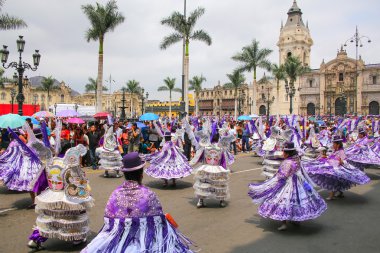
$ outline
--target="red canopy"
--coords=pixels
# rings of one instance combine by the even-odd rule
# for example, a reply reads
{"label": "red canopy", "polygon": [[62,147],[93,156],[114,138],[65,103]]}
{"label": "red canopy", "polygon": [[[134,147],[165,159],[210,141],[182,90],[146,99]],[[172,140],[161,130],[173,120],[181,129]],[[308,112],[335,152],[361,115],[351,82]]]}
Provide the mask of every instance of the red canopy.
{"label": "red canopy", "polygon": [[[23,104],[23,116],[31,116],[36,112],[40,111],[40,105],[35,105]],[[12,105],[10,104],[1,104],[0,107],[0,115],[9,114],[7,113],[12,113]],[[13,104],[13,113],[16,114],[18,113],[18,106],[17,104]]]}
{"label": "red canopy", "polygon": [[100,112],[96,113],[93,117],[95,118],[102,119],[106,119],[108,115],[112,115],[110,113],[106,112]]}

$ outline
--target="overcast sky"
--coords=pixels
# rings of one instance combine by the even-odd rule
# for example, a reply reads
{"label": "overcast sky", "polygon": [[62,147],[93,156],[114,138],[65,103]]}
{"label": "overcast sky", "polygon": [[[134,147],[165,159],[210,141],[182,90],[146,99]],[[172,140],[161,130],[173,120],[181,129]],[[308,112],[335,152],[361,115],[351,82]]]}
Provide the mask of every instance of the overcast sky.
{"label": "overcast sky", "polygon": [[[90,24],[82,11],[80,5],[97,2],[88,0],[7,0],[3,8],[4,12],[23,18],[28,23],[28,28],[14,31],[1,31],[0,42],[9,46],[11,61],[16,59],[16,40],[18,35],[24,35],[26,42],[24,57],[31,64],[33,49],[40,49],[42,57],[39,69],[35,72],[27,71],[28,76],[40,75],[47,76],[51,75],[57,79],[62,80],[79,92],[83,92],[88,77],[96,78],[98,42],[86,42],[84,35]],[[105,41],[104,72],[105,78],[111,74],[116,83],[111,90],[120,89],[129,79],[136,79],[150,94],[149,99],[167,99],[168,95],[164,92],[157,92],[157,87],[161,85],[163,79],[169,76],[177,78],[177,86],[180,87],[181,73],[182,47],[180,43],[165,50],[160,50],[159,45],[163,37],[171,32],[170,28],[163,27],[160,23],[161,19],[168,16],[174,11],[183,11],[183,0],[118,0],[119,10],[126,16],[126,21],[113,32],[106,35]],[[226,74],[231,72],[237,65],[230,57],[255,38],[259,41],[261,46],[272,49],[271,61],[278,63],[278,49],[276,45],[279,37],[281,20],[286,21],[288,9],[292,6],[292,0],[187,0],[189,12],[199,6],[206,8],[206,14],[198,21],[197,28],[204,29],[211,35],[213,42],[211,46],[198,42],[190,42],[190,76],[203,74],[207,79],[206,87],[214,87],[220,79],[222,84],[227,81]],[[359,0],[299,0],[298,5],[302,9],[304,21],[308,21],[314,43],[311,54],[311,68],[319,68],[323,58],[326,62],[336,57],[337,48],[355,33],[355,25],[359,26],[359,32],[372,38],[372,44],[366,44],[359,51],[366,63],[380,63],[380,20],[379,16],[380,0]],[[354,57],[355,47],[351,44],[348,50],[349,56]],[[252,75],[247,73],[247,81],[252,82]],[[7,70],[6,75],[12,76],[13,71]],[[101,4],[107,1],[98,0]],[[260,70],[258,78],[262,75]]]}

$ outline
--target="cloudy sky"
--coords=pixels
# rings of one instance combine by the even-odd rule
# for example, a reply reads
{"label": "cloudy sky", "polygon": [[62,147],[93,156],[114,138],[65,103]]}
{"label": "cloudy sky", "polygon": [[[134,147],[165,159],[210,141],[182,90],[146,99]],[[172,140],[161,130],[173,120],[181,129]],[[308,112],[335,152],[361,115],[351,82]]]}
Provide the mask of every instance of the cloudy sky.
{"label": "cloudy sky", "polygon": [[[89,24],[81,9],[81,5],[96,2],[88,0],[7,0],[3,8],[4,12],[23,18],[28,24],[28,28],[14,31],[1,31],[0,44],[8,44],[10,51],[10,60],[16,60],[16,40],[18,35],[24,35],[26,42],[24,57],[31,62],[31,56],[35,49],[40,49],[42,56],[40,68],[34,73],[29,71],[25,74],[29,76],[40,75],[47,76],[51,75],[57,79],[62,80],[79,92],[83,92],[88,77],[96,77],[97,69],[97,42],[88,43],[83,36]],[[105,43],[104,74],[105,78],[110,75],[115,82],[111,90],[120,89],[129,79],[136,79],[150,94],[150,99],[167,99],[168,94],[156,92],[165,77],[175,77],[180,88],[182,43],[175,45],[164,51],[158,48],[163,37],[172,31],[160,24],[160,20],[175,11],[183,11],[183,0],[118,0],[118,5],[127,20],[113,32],[106,35]],[[207,79],[206,87],[212,87],[219,82],[226,83],[226,74],[231,72],[237,65],[230,57],[255,38],[260,41],[260,45],[274,50],[269,60],[278,63],[278,49],[276,45],[279,35],[281,21],[286,21],[288,9],[292,6],[292,0],[187,0],[189,12],[199,6],[206,8],[206,13],[199,21],[197,27],[208,31],[213,40],[213,44],[208,46],[200,42],[190,42],[190,76],[204,74]],[[366,63],[380,63],[380,45],[379,18],[380,0],[359,0],[299,0],[298,4],[303,12],[303,20],[308,21],[314,43],[311,56],[311,68],[318,68],[323,58],[327,61],[335,58],[338,47],[354,34],[356,24],[361,34],[370,36],[373,43],[364,45],[359,51]],[[351,44],[348,50],[349,56],[354,57],[355,47]],[[6,75],[12,76],[13,71],[7,70]],[[247,75],[248,81],[252,81],[252,74]],[[97,0],[105,4],[106,0]],[[259,77],[264,73],[260,70]]]}

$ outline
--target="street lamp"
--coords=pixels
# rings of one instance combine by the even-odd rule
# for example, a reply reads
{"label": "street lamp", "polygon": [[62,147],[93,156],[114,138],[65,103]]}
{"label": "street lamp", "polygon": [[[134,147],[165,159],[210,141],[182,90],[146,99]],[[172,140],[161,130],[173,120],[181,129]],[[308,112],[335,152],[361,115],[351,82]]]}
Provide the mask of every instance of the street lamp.
{"label": "street lamp", "polygon": [[295,88],[293,83],[290,87],[287,80],[286,82],[285,80],[285,85],[286,93],[289,98],[290,102],[290,106],[289,111],[291,115],[293,112],[293,98],[296,92],[296,88]]}
{"label": "street lamp", "polygon": [[147,92],[146,91],[145,97],[147,102],[148,102],[149,93]]}
{"label": "street lamp", "polygon": [[54,113],[56,116],[57,103],[55,103],[54,105],[55,111],[54,109]]}
{"label": "street lamp", "polygon": [[7,69],[11,67],[16,69],[18,73],[18,93],[16,98],[18,102],[18,114],[22,116],[23,112],[23,108],[22,108],[25,98],[23,92],[23,75],[26,69],[29,69],[33,71],[36,71],[39,65],[41,56],[39,53],[39,50],[35,50],[35,52],[33,55],[33,63],[34,67],[27,63],[23,62],[22,58],[22,54],[24,50],[25,45],[25,41],[23,38],[23,36],[19,36],[19,38],[17,41],[17,47],[19,54],[19,61],[17,62],[12,62],[7,65],[6,64],[8,60],[9,52],[6,45],[3,45],[3,49],[1,51],[0,49],[1,60],[2,64],[5,69]]}
{"label": "street lamp", "polygon": [[269,98],[270,94],[270,90],[268,86],[267,88],[267,96],[264,95],[266,94],[262,94],[262,96],[263,102],[267,104],[267,120],[269,120],[270,112],[270,105],[274,102],[275,98],[274,96],[271,98]]}
{"label": "street lamp", "polygon": [[[359,33],[357,25],[356,27],[356,31],[354,35],[345,42],[344,46],[347,47],[347,43],[349,42],[351,43],[355,43],[356,52],[355,59],[355,91],[356,97],[358,93],[357,91],[358,73],[358,46],[363,47],[363,41],[365,41],[365,40],[369,43],[371,43],[371,39],[367,36],[361,35]],[[358,106],[357,101],[357,97],[354,100],[354,112],[356,116],[357,114]]]}
{"label": "street lamp", "polygon": [[77,113],[78,109],[78,105],[79,104],[75,103],[75,110]]}
{"label": "street lamp", "polygon": [[145,90],[143,87],[141,90],[141,97],[142,103],[141,110],[141,114],[144,114],[144,98],[145,100],[144,94]]}
{"label": "street lamp", "polygon": [[125,108],[126,108],[125,103],[126,102],[125,95],[126,89],[124,86],[122,89],[122,106],[120,107],[121,109],[120,121],[124,121],[126,117]]}

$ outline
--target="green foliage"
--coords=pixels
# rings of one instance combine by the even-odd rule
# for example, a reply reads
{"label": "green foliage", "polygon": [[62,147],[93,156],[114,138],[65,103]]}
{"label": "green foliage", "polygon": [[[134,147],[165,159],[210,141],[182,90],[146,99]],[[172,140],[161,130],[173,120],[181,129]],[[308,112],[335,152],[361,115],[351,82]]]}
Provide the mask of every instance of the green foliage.
{"label": "green foliage", "polygon": [[284,64],[284,71],[286,75],[285,80],[287,82],[291,85],[295,85],[294,84],[298,77],[304,74],[305,73],[310,71],[311,70],[307,67],[303,66],[302,62],[297,57],[289,56],[286,60]]}
{"label": "green foliage", "polygon": [[229,82],[225,84],[224,85],[225,88],[235,89],[235,96],[237,96],[237,92],[238,88],[242,86],[245,82],[246,80],[244,76],[240,71],[236,70],[234,70],[232,74],[227,74],[227,76],[229,80]]}
{"label": "green foliage", "polygon": [[240,72],[249,72],[253,71],[254,75],[254,80],[256,80],[256,72],[257,68],[263,68],[268,70],[269,71],[271,67],[271,64],[268,59],[267,59],[272,52],[272,50],[266,48],[262,48],[262,50],[259,46],[259,42],[258,41],[254,39],[250,45],[243,47],[241,52],[233,56],[232,59],[242,64],[236,69]]}
{"label": "green foliage", "polygon": [[196,40],[204,42],[208,45],[212,45],[212,40],[210,36],[206,31],[202,30],[196,30],[194,31],[196,23],[201,16],[205,13],[205,9],[200,7],[190,13],[186,20],[182,13],[176,12],[172,13],[172,15],[168,17],[163,19],[161,22],[162,25],[166,25],[174,30],[174,32],[163,39],[159,47],[163,50],[176,43],[180,42],[185,38],[187,48],[186,53],[188,56],[188,45],[191,40]]}
{"label": "green foliage", "polygon": [[129,80],[126,84],[125,90],[127,90],[125,91],[131,93],[131,95],[134,94],[139,94],[141,93],[141,89],[140,84],[139,82],[133,79],[134,80]]}
{"label": "green foliage", "polygon": [[[91,77],[88,78],[88,82],[85,86],[85,91],[88,92],[95,91],[96,93],[97,89],[97,83],[96,79],[95,79]],[[108,91],[108,88],[105,86],[103,86],[102,89],[104,91]]]}
{"label": "green foliage", "polygon": [[189,90],[194,90],[197,95],[202,89],[202,83],[208,80],[202,75],[200,76],[194,76],[190,81],[189,79],[190,87],[189,85]]}
{"label": "green foliage", "polygon": [[90,21],[91,27],[87,31],[85,36],[88,42],[92,40],[96,41],[100,40],[101,44],[106,33],[111,32],[120,24],[124,22],[125,18],[122,13],[118,12],[118,7],[115,0],[112,0],[107,2],[104,6],[98,3],[94,5],[89,4],[85,5],[82,5],[82,9],[84,13]]}
{"label": "green foliage", "polygon": [[175,87],[176,78],[172,78],[168,77],[167,78],[162,81],[164,81],[164,85],[159,87],[158,90],[159,91],[169,91],[170,93],[170,95],[172,91],[181,93],[182,91],[182,89]]}
{"label": "green foliage", "polygon": [[[0,30],[12,30],[16,29],[23,28],[27,27],[27,24],[21,19],[10,15],[6,13],[1,13],[0,16]],[[5,2],[5,0],[0,0],[0,11],[2,11],[2,8]]]}

